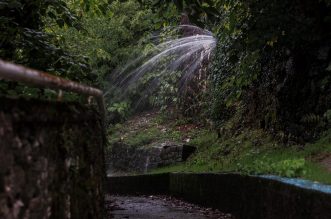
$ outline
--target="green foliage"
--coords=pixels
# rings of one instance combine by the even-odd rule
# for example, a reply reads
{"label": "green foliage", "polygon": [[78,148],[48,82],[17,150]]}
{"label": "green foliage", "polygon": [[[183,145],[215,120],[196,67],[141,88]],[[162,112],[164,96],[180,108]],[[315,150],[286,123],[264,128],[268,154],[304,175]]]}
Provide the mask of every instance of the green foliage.
{"label": "green foliage", "polygon": [[73,64],[79,64],[77,63],[71,63],[74,58],[59,48],[59,43],[54,35],[47,33],[44,29],[49,25],[53,25],[54,23],[60,26],[68,25],[74,27],[77,23],[77,19],[69,10],[64,2],[60,0],[52,1],[43,1],[39,0],[27,1],[22,0],[6,1],[8,0],[1,2],[0,11],[0,40],[1,44],[0,49],[0,57],[12,61],[42,70],[54,72],[64,75]]}
{"label": "green foliage", "polygon": [[[3,0],[0,5],[0,58],[30,67],[49,72],[67,78],[88,83],[90,83],[91,79],[89,73],[90,69],[85,60],[79,55],[74,56],[67,51],[61,48],[61,41],[58,36],[50,31],[53,28],[62,28],[67,27],[80,28],[77,16],[70,11],[67,6],[65,1],[59,0],[51,1],[33,0],[29,1],[23,0]],[[7,95],[44,98],[48,98],[55,95],[47,90],[30,88],[15,82],[8,82],[0,81],[0,93]]]}
{"label": "green foliage", "polygon": [[[95,83],[107,92],[105,96],[109,111],[110,122],[116,122],[124,120],[129,112],[134,111],[135,106],[131,103],[140,99],[145,95],[141,91],[145,85],[144,83],[135,85],[135,89],[127,90],[120,90],[114,86],[114,82],[118,79],[121,68],[130,60],[134,60],[139,56],[149,51],[153,46],[149,39],[151,35],[154,31],[159,31],[162,27],[167,26],[174,25],[177,20],[178,15],[170,8],[164,12],[162,19],[153,9],[151,3],[146,2],[142,4],[134,0],[121,1],[117,0],[110,2],[102,13],[93,13],[93,11],[87,11],[81,19],[82,29],[71,28],[57,29],[56,32],[64,42],[62,47],[69,51],[73,54],[85,57],[92,69],[92,73],[95,78]],[[76,1],[74,1],[68,5],[79,14],[83,7]],[[123,106],[113,105],[126,102],[125,110],[122,110]],[[149,78],[144,79],[146,83],[152,76],[159,73],[151,73]],[[128,93],[127,98],[123,99],[123,93]],[[94,7],[98,7],[104,5],[102,2]]]}
{"label": "green foliage", "polygon": [[[163,26],[164,21],[160,20],[156,14],[148,7],[142,6],[135,0],[121,1],[115,0],[106,9],[103,14],[96,16],[88,14],[82,18],[82,25],[84,30],[79,30],[72,28],[58,30],[65,43],[65,47],[76,55],[80,54],[88,58],[89,62],[93,69],[93,73],[96,75],[98,84],[107,89],[106,76],[116,78],[119,75],[110,75],[114,69],[124,65],[130,58],[138,56],[146,44],[146,38],[152,32]],[[73,10],[77,10],[78,5],[72,5]]]}
{"label": "green foliage", "polygon": [[226,137],[220,139],[214,134],[207,130],[199,130],[196,134],[196,138],[192,139],[191,144],[198,147],[198,151],[186,163],[178,165],[157,169],[152,171],[153,173],[176,172],[235,172],[244,174],[263,175],[269,174],[287,177],[298,177],[331,184],[331,173],[321,165],[320,160],[313,158],[325,154],[329,154],[331,150],[331,144],[330,130],[324,134],[324,136],[314,143],[308,144],[304,147],[295,145],[287,148],[277,142],[260,130],[247,130],[240,135],[236,136]]}
{"label": "green foliage", "polygon": [[306,174],[305,167],[305,160],[301,158],[299,159],[292,159],[282,160],[275,162],[274,160],[266,158],[261,158],[263,159],[255,160],[251,163],[239,163],[238,162],[236,171],[239,171],[243,173],[252,174],[274,174],[287,177],[302,177]]}
{"label": "green foliage", "polygon": [[324,126],[325,126],[331,122],[331,110],[327,110],[322,116],[314,114],[315,113],[309,113],[302,116],[301,122],[307,125]]}
{"label": "green foliage", "polygon": [[107,108],[108,112],[113,113],[115,117],[118,117],[122,119],[126,119],[129,113],[129,104],[126,102],[121,102],[119,103],[115,103],[110,106]]}
{"label": "green foliage", "polygon": [[178,85],[178,81],[180,77],[181,73],[182,72],[176,71],[172,71],[174,72],[169,72],[168,74],[164,74],[159,78],[160,82],[159,87],[156,93],[151,97],[153,106],[160,107],[161,110],[166,110],[168,106],[176,105],[178,101],[179,96],[178,91],[179,93]]}
{"label": "green foliage", "polygon": [[74,10],[77,15],[83,16],[87,14],[91,16],[101,16],[106,13],[106,12],[109,2],[108,0],[66,0],[66,1],[70,8]]}
{"label": "green foliage", "polygon": [[207,23],[211,21],[215,21],[220,15],[219,11],[214,7],[215,5],[215,1],[209,0],[201,0],[203,1],[197,0],[154,0],[154,6],[158,8],[160,12],[164,11],[167,7],[171,7],[172,5],[176,6],[176,7],[180,13],[184,12],[189,16],[191,21],[196,24],[198,25],[198,24],[203,26]]}
{"label": "green foliage", "polygon": [[301,136],[294,139],[305,138],[315,135],[314,127],[304,134],[302,130],[308,128],[302,126],[300,119],[306,115],[313,114],[323,117],[323,113],[330,108],[330,104],[325,104],[317,99],[329,99],[329,95],[326,89],[330,88],[331,83],[327,69],[330,61],[329,50],[325,50],[329,41],[330,31],[325,28],[331,24],[331,9],[328,1],[312,1],[300,2],[287,0],[281,3],[277,1],[259,1],[253,0],[247,1],[237,0],[233,1],[219,0],[214,3],[221,13],[221,18],[217,28],[218,45],[215,57],[213,70],[211,79],[213,84],[212,117],[216,123],[222,124],[239,110],[243,113],[240,123],[244,122],[263,128],[275,130],[283,130],[289,136]]}
{"label": "green foliage", "polygon": [[[249,42],[246,38],[247,25],[249,24],[251,16],[246,4],[239,1],[225,2],[219,6],[223,12],[223,18],[218,30],[218,36],[219,40],[216,55],[217,59],[214,66],[213,78],[215,95],[221,95],[221,97],[228,107],[241,97],[243,90],[257,78],[258,70],[259,51],[255,49],[249,50],[247,43]],[[259,48],[257,44],[255,48]]]}
{"label": "green foliage", "polygon": [[[81,82],[104,88],[110,85],[106,83],[113,77],[110,73],[116,68],[124,64],[132,57],[136,57],[146,44],[145,38],[152,32],[177,21],[177,15],[173,9],[167,9],[162,19],[152,9],[152,5],[147,1],[142,5],[132,0],[125,1],[89,0],[70,0],[42,1],[38,0],[28,1],[20,0],[10,1],[6,0],[1,3],[0,8],[1,15],[0,20],[0,54],[1,58],[41,70],[46,71]],[[16,83],[5,83],[1,82],[0,86],[5,94],[16,93],[23,89],[30,95],[34,91],[24,88],[20,88]],[[45,91],[40,91],[41,95]]]}

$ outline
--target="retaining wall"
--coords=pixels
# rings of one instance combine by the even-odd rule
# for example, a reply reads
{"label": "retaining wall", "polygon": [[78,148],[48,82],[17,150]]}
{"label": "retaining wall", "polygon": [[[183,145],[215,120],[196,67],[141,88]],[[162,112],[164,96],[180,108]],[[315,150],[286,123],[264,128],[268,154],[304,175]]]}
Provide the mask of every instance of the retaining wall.
{"label": "retaining wall", "polygon": [[106,159],[108,169],[110,174],[118,171],[131,172],[145,173],[150,170],[155,168],[169,165],[181,162],[186,160],[196,149],[195,147],[187,145],[181,143],[169,142],[158,143],[152,146],[147,146],[133,147],[126,144],[122,142],[116,142],[111,146],[111,150],[108,151],[107,161]]}
{"label": "retaining wall", "polygon": [[[173,195],[198,204],[219,209],[224,212],[233,214],[237,218],[267,219],[292,218],[296,218],[300,219],[305,218],[327,219],[331,218],[331,194],[309,188],[304,188],[278,180],[255,176],[245,176],[234,174],[189,174],[178,173],[174,174],[164,174],[122,177],[112,177],[108,178],[108,186],[110,192],[123,194],[127,193],[158,194],[166,194]],[[153,185],[158,185],[152,190]]]}
{"label": "retaining wall", "polygon": [[21,218],[27,219],[46,218],[62,219],[69,218],[74,219],[103,218],[103,183],[105,179],[104,156],[103,148],[105,141],[100,119],[97,113],[92,109],[76,104],[71,104],[0,98],[0,218],[12,219]]}
{"label": "retaining wall", "polygon": [[170,178],[168,173],[163,174],[146,175],[128,176],[121,176],[107,177],[107,187],[108,193],[113,194],[168,194],[169,192]]}

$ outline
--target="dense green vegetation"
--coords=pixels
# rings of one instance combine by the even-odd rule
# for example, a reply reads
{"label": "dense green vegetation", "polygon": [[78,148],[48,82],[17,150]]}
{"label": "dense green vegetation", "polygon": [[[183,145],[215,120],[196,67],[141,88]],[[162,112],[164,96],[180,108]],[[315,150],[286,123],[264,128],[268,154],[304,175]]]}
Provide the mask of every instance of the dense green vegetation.
{"label": "dense green vegetation", "polygon": [[[217,48],[204,80],[205,87],[202,93],[194,84],[202,81],[193,81],[190,88],[196,89],[194,102],[189,100],[190,95],[178,95],[178,72],[174,71],[169,78],[162,78],[159,89],[146,100],[146,107],[137,109],[132,105],[132,101],[144,97],[140,92],[145,85],[138,86],[126,100],[119,99],[115,89],[106,96],[110,130],[115,135],[111,137],[111,141],[118,140],[117,132],[112,123],[124,122],[130,115],[155,107],[173,116],[172,119],[184,118],[204,128],[196,132],[192,142],[199,146],[199,153],[186,164],[181,167],[185,170],[238,171],[246,173],[271,173],[289,176],[302,176],[314,179],[324,176],[315,159],[321,154],[329,155],[329,134],[331,114],[331,17],[331,0],[287,0],[283,1],[269,0],[123,0],[55,0],[51,1],[33,0],[0,0],[0,58],[94,86],[108,91],[112,85],[112,81],[118,76],[115,70],[142,53],[147,53],[157,43],[149,39],[163,29],[180,24],[186,16],[194,24],[212,31],[217,39]],[[15,82],[0,81],[0,95],[21,96],[54,99],[57,95],[49,90],[29,88]],[[179,141],[184,134],[176,132],[162,133],[156,127],[151,127],[142,134],[137,132],[129,141],[133,145],[148,144],[156,139],[161,140],[173,137]],[[158,76],[158,72],[152,72],[147,81]],[[70,100],[77,100],[77,96],[69,95]]]}
{"label": "dense green vegetation", "polygon": [[222,21],[218,35],[220,41],[215,61],[215,67],[213,71],[215,85],[214,90],[214,104],[213,117],[220,122],[236,114],[240,124],[251,125],[268,130],[285,141],[299,141],[303,143],[315,136],[320,130],[328,127],[328,111],[330,107],[330,53],[329,48],[331,31],[329,31],[331,11],[329,1],[284,1],[280,3],[276,1],[233,1],[223,6],[223,13],[225,17]]}

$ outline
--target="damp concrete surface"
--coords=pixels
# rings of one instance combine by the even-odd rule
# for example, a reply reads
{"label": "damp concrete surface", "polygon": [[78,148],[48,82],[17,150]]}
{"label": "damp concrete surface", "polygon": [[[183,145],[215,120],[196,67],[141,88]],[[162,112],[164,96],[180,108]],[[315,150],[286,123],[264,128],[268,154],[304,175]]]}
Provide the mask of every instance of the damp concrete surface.
{"label": "damp concrete surface", "polygon": [[205,208],[177,199],[167,196],[106,196],[106,206],[109,217],[107,218],[118,219],[235,219],[230,214],[226,214],[219,211],[217,209]]}

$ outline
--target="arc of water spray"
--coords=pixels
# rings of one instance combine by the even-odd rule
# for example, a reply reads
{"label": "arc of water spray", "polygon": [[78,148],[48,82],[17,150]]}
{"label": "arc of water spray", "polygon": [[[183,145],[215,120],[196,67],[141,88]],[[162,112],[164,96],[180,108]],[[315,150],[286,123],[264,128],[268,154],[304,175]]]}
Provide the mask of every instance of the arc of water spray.
{"label": "arc of water spray", "polygon": [[[139,78],[145,73],[154,67],[166,56],[172,54],[170,53],[175,53],[187,47],[189,49],[198,43],[200,47],[202,43],[207,43],[211,41],[212,39],[209,35],[207,40],[201,37],[198,41],[196,36],[192,36],[190,37],[185,37],[185,39],[173,40],[172,41],[172,42],[166,42],[159,45],[160,46],[159,48],[165,47],[166,49],[151,58],[145,62],[145,63],[135,70],[126,75],[126,76],[117,84],[121,86],[131,76],[134,75],[134,79],[133,77],[127,84],[131,84],[132,81],[134,81]],[[126,71],[119,72],[119,76],[123,75]],[[185,54],[188,52],[184,51],[182,52]],[[167,48],[167,45],[170,45],[169,48]]]}
{"label": "arc of water spray", "polygon": [[[195,26],[187,25],[182,25],[173,29],[176,31],[185,28],[190,28],[200,33],[193,36],[178,37],[171,39],[156,45],[154,50],[149,54],[138,57],[130,62],[121,70],[114,71],[117,76],[113,85],[113,89],[119,89],[123,99],[123,97],[129,92],[129,86],[137,86],[137,82],[147,74],[153,72],[158,71],[160,76],[167,74],[170,71],[182,71],[180,87],[181,90],[191,79],[197,71],[198,69],[203,67],[203,63],[210,58],[216,45],[216,40],[209,31],[200,28]],[[158,78],[154,78],[148,83],[150,83],[148,87],[143,93],[148,93],[156,89],[160,79]],[[160,70],[160,64],[164,64],[165,57],[171,59],[165,65],[164,69]],[[131,71],[129,69],[139,64],[142,63],[139,67]],[[110,89],[105,95],[112,93]],[[138,100],[139,103],[142,100]]]}

